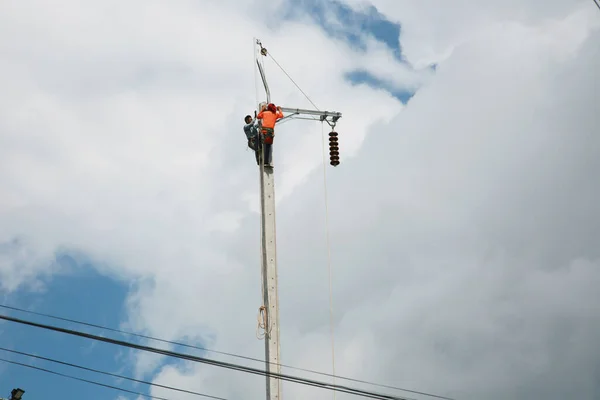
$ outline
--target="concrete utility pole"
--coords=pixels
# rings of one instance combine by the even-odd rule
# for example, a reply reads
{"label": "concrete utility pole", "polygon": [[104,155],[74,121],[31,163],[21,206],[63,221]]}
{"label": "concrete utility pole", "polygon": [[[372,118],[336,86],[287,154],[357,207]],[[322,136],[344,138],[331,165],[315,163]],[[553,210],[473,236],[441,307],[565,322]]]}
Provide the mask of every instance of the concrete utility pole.
{"label": "concrete utility pole", "polygon": [[[273,168],[265,168],[261,154],[260,163],[261,214],[262,236],[262,268],[263,304],[266,315],[265,322],[265,359],[267,372],[281,374],[280,349],[280,334],[276,242],[275,193]],[[326,121],[333,128],[342,113],[282,107],[282,111],[290,114],[284,115],[284,119],[295,118],[310,119],[320,121]],[[265,90],[267,104],[271,102],[270,91],[267,82],[264,69],[260,60],[261,56],[267,56],[267,51],[262,45],[260,40],[254,39],[254,56],[256,65],[260,73]],[[266,400],[281,400],[281,382],[278,378],[268,375],[266,379]],[[339,154],[337,144],[337,132],[330,133],[331,165],[339,165]],[[273,165],[273,158],[271,154],[271,165]],[[261,104],[257,104],[259,111]]]}

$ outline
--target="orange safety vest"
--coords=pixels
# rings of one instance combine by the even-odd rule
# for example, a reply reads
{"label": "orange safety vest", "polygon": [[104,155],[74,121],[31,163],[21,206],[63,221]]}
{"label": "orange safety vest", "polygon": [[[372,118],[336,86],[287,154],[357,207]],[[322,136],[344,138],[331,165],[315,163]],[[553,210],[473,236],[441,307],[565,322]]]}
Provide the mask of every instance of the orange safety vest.
{"label": "orange safety vest", "polygon": [[256,119],[261,119],[263,120],[262,125],[264,128],[269,128],[273,129],[275,126],[276,121],[284,117],[281,111],[279,111],[275,114],[270,111],[266,110],[261,112],[257,115]]}

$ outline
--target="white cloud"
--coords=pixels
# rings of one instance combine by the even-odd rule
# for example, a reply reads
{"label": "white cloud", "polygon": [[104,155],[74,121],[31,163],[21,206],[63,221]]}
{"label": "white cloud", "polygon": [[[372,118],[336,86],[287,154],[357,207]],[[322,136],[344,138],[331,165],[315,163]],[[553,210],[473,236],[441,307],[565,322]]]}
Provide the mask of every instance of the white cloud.
{"label": "white cloud", "polygon": [[400,43],[404,54],[411,63],[417,68],[446,60],[455,48],[474,39],[491,25],[499,23],[521,23],[530,26],[547,21],[562,20],[576,8],[582,9],[589,19],[594,19],[593,3],[582,0],[556,1],[542,1],[538,0],[497,2],[493,1],[479,1],[476,5],[469,1],[456,1],[452,2],[436,1],[430,2],[428,7],[424,7],[412,1],[398,0],[344,0],[356,10],[363,10],[372,3],[390,19],[402,24]]}
{"label": "white cloud", "polygon": [[[6,240],[21,234],[31,248],[24,264],[15,264],[15,256],[1,262],[0,273],[6,290],[48,269],[46,261],[58,245],[83,250],[124,279],[141,281],[128,300],[131,327],[169,339],[201,335],[210,347],[260,358],[263,344],[253,336],[260,299],[258,218],[247,205],[258,201],[253,154],[244,151],[242,120],[256,102],[249,40],[256,35],[321,108],[342,110],[341,131],[342,166],[328,170],[334,275],[337,373],[463,398],[563,398],[577,388],[581,399],[593,390],[592,366],[600,358],[592,342],[600,330],[597,287],[599,277],[597,183],[592,172],[599,169],[595,77],[600,61],[595,45],[598,39],[598,11],[575,2],[546,4],[538,15],[539,1],[523,2],[514,12],[507,5],[427,8],[407,2],[376,2],[386,14],[403,22],[402,45],[413,65],[441,62],[434,77],[414,74],[387,58],[380,46],[363,55],[326,36],[310,23],[271,21],[272,31],[262,27],[256,2],[161,2],[105,3],[79,8],[77,2],[66,3],[71,13],[32,0],[0,5],[3,92],[0,96],[0,237]],[[285,364],[326,371],[330,369],[326,256],[324,244],[320,126],[296,121],[282,125],[277,132],[278,251],[281,285],[282,357]],[[263,395],[263,378],[196,365],[182,372],[168,365],[157,376],[156,381],[229,398]],[[405,108],[386,93],[343,82],[343,72],[365,66],[406,86],[428,82]],[[266,69],[274,99],[285,106],[309,104],[271,62]],[[285,383],[285,398],[329,398],[331,393]],[[138,374],[152,373],[159,360],[143,356],[136,360]]]}
{"label": "white cloud", "polygon": [[[91,258],[125,279],[140,278],[154,283],[141,301],[140,326],[167,335],[162,317],[172,318],[172,307],[202,293],[208,299],[229,291],[233,296],[248,283],[242,280],[231,285],[224,271],[233,271],[215,234],[230,235],[246,209],[240,199],[244,193],[257,191],[251,153],[246,153],[241,119],[255,103],[250,40],[253,35],[269,39],[264,41],[318,103],[344,111],[344,144],[349,154],[356,152],[370,123],[401,108],[390,95],[363,87],[353,88],[341,79],[344,71],[360,63],[363,56],[327,39],[316,27],[290,23],[281,26],[276,35],[260,27],[260,19],[250,20],[244,12],[250,4],[213,4],[140,2],[124,6],[106,2],[82,10],[76,2],[67,3],[69,14],[36,0],[3,5],[3,92],[0,119],[2,138],[0,232],[7,241],[16,235],[26,237],[29,258],[20,261],[11,253],[0,269],[6,289],[12,289],[34,274],[49,271],[48,263],[57,247],[73,248],[87,253]],[[322,160],[317,125],[288,123],[278,130],[276,155],[280,179],[278,198],[288,196]],[[272,62],[267,69],[275,100],[285,105],[304,106],[303,100],[284,75],[276,71]],[[233,309],[239,299],[233,297],[228,308],[215,308],[209,300],[203,318],[217,329],[229,319],[223,310]],[[174,303],[160,301],[151,307],[158,291],[181,293]],[[173,323],[169,329],[169,337],[194,328]],[[381,108],[368,118],[360,111],[377,102]],[[203,307],[195,305],[187,311],[199,316]],[[309,54],[298,51],[304,44],[312,42]],[[237,29],[222,32],[223,21]],[[190,285],[179,288],[181,281]]]}

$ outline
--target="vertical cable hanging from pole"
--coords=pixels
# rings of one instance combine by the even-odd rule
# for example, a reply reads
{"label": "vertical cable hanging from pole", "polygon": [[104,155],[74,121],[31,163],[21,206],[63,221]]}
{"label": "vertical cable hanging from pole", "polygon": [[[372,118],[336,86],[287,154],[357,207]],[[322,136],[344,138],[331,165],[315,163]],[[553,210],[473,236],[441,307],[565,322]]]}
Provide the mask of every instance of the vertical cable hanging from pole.
{"label": "vertical cable hanging from pole", "polygon": [[[330,241],[329,222],[328,199],[327,185],[326,160],[325,139],[323,122],[321,122],[321,136],[322,146],[323,168],[324,195],[325,207],[326,238],[328,264],[329,286],[329,304],[330,326],[332,357],[332,366],[333,384],[336,385],[335,374],[335,357],[334,334],[333,304],[332,287],[332,277],[331,256]],[[336,399],[336,392],[334,389],[333,394],[334,400]]]}

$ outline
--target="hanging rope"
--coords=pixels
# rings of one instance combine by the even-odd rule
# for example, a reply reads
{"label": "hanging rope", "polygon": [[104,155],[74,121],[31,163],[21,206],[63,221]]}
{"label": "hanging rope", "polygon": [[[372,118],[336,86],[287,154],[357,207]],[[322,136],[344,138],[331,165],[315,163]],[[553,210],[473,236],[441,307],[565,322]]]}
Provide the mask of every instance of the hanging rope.
{"label": "hanging rope", "polygon": [[271,54],[269,51],[268,55],[282,71],[298,89],[313,106],[314,106],[317,111],[320,111],[318,107],[316,105],[309,97],[300,87],[294,80],[285,70],[275,59]]}
{"label": "hanging rope", "polygon": [[[262,340],[269,337],[271,333],[273,325],[270,322],[267,314],[267,310],[264,305],[259,308],[259,312],[257,320],[257,339]],[[262,329],[263,331],[262,333],[258,330]]]}
{"label": "hanging rope", "polygon": [[[329,221],[328,200],[326,164],[326,152],[325,143],[324,126],[322,121],[321,126],[322,152],[323,160],[323,173],[324,193],[325,211],[326,233],[327,254],[328,260],[329,290],[329,303],[330,325],[332,366],[333,384],[335,385],[336,382],[335,377],[335,358],[334,335],[333,303],[332,278],[331,256],[330,243]],[[334,400],[336,397],[336,392],[334,389],[333,394]]]}

